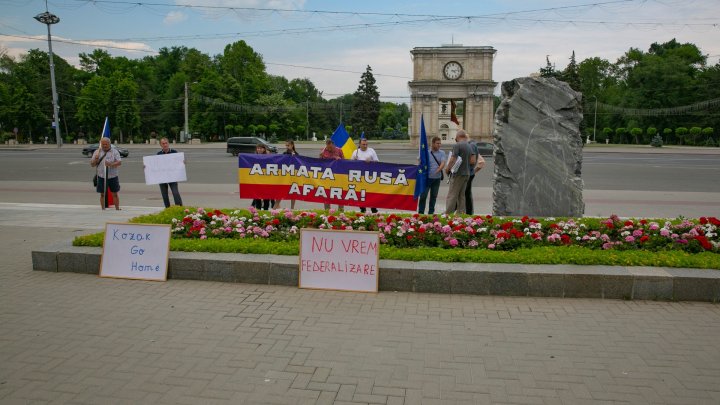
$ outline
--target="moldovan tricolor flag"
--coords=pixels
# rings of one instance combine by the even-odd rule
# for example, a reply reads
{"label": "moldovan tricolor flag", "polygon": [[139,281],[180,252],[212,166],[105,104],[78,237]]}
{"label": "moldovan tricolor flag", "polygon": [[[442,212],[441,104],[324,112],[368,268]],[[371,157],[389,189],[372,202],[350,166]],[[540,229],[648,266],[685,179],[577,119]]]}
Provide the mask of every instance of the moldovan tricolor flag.
{"label": "moldovan tricolor flag", "polygon": [[352,139],[349,135],[344,126],[345,125],[341,123],[332,135],[330,139],[332,140],[336,147],[340,148],[343,152],[345,159],[349,159],[352,154],[357,148]]}

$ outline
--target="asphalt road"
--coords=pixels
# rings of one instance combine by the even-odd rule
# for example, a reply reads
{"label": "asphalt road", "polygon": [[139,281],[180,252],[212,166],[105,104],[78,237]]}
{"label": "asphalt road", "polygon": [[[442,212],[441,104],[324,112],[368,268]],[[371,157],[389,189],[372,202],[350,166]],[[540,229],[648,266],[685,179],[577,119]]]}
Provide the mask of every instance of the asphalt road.
{"label": "asphalt road", "polygon": [[[661,154],[585,152],[583,160],[582,176],[587,190],[614,190],[720,192],[720,155]],[[87,181],[93,174],[88,158],[81,155],[79,148],[61,148],[63,149],[0,150],[0,181]],[[187,156],[188,184],[237,184],[237,160],[219,146],[215,148],[176,148]],[[131,148],[129,157],[124,159],[121,171],[121,181],[131,183],[144,183],[142,156],[154,154],[156,150],[147,148]],[[411,164],[416,160],[416,150],[392,150],[378,150],[381,161]],[[486,158],[488,165],[475,180],[474,187],[492,187],[493,158]],[[301,149],[299,153],[314,156],[314,149]]]}
{"label": "asphalt road", "polygon": [[[673,150],[665,147],[661,154],[654,150],[622,148],[618,150],[591,151],[589,147],[584,153],[583,170],[585,210],[585,216],[605,216],[610,215],[656,217],[677,217],[720,216],[720,152],[713,150]],[[60,149],[53,147],[20,148],[14,149],[0,148],[0,203],[13,204],[34,204],[99,205],[90,182],[94,171],[89,165],[89,158],[82,156],[79,145],[67,145]],[[240,200],[238,195],[237,160],[225,151],[223,145],[176,146],[178,150],[186,154],[188,181],[180,186],[185,205],[226,208],[249,206],[249,201]],[[157,186],[145,186],[142,161],[143,155],[153,155],[159,147],[148,145],[130,146],[130,156],[124,159],[120,170],[122,206],[162,208],[162,203]],[[474,180],[473,189],[476,213],[492,213],[492,192],[493,158],[486,158],[488,164]],[[401,144],[379,145],[377,152],[382,161],[411,164],[416,161],[416,149]],[[299,145],[299,152],[304,155],[315,156],[319,151],[319,145]],[[443,212],[446,187],[441,187],[436,212]],[[298,202],[297,209],[317,208],[317,204]]]}

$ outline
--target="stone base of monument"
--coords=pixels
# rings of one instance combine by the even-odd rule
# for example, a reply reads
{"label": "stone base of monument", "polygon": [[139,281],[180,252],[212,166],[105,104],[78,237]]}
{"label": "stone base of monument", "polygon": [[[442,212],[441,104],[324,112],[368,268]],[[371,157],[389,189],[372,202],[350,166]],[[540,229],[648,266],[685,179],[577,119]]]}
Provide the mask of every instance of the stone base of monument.
{"label": "stone base of monument", "polygon": [[[379,260],[379,290],[426,293],[511,296],[583,298],[694,301],[720,302],[720,271],[643,267],[556,265],[533,265],[478,263],[411,262],[393,260]],[[168,280],[176,279],[290,286],[298,286],[298,256],[215,253],[169,252]],[[99,274],[102,247],[75,247],[65,243],[32,252],[33,269],[39,271]],[[115,282],[133,282],[125,279]]]}
{"label": "stone base of monument", "polygon": [[572,90],[567,83],[555,79],[525,77],[502,83],[503,98],[495,116],[494,143],[493,214],[497,216],[542,216],[581,217],[585,209],[583,198],[583,182],[581,176],[583,141],[578,127],[582,119],[581,94]]}

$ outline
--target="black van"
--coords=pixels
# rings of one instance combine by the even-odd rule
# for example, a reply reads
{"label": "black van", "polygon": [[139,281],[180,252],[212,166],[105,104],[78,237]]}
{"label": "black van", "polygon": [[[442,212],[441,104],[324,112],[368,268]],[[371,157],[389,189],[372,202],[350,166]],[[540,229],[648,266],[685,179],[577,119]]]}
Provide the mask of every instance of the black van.
{"label": "black van", "polygon": [[277,153],[277,149],[275,146],[271,145],[264,140],[260,138],[256,137],[232,137],[227,139],[227,153],[231,153],[233,156],[237,156],[240,153],[255,153],[257,144],[261,144],[265,145],[268,151],[272,153]]}

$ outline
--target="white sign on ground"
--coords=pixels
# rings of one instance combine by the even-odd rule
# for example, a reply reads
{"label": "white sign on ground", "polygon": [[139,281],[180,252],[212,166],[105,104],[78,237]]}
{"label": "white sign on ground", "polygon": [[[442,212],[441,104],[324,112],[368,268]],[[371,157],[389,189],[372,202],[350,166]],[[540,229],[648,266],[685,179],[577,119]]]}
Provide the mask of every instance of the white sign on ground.
{"label": "white sign on ground", "polygon": [[328,230],[316,229],[302,229],[300,235],[299,288],[324,289],[369,292],[378,292],[379,237],[377,232]]}
{"label": "white sign on ground", "polygon": [[176,182],[180,182],[187,181],[184,153],[180,152],[178,153],[172,153],[157,155],[144,156],[143,161],[146,185]]}
{"label": "white sign on ground", "polygon": [[106,277],[136,279],[159,281],[167,281],[167,268],[169,255],[170,225],[115,223],[106,223],[100,271],[100,277]]}

